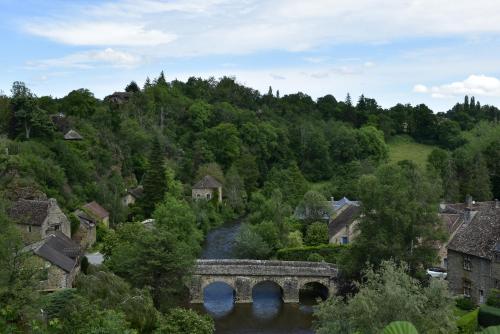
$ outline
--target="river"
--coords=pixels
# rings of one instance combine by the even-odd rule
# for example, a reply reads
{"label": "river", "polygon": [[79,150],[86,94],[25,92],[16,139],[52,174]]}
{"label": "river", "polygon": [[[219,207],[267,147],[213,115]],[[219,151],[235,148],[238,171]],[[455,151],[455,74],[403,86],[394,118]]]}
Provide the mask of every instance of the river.
{"label": "river", "polygon": [[[192,305],[192,308],[209,315],[215,320],[216,334],[309,334],[314,332],[311,328],[313,319],[312,312],[317,295],[311,291],[301,291],[300,304],[286,304],[282,303],[280,287],[271,282],[264,282],[255,287],[252,294],[253,304],[233,304],[233,291],[229,286],[223,283],[213,283],[204,290],[204,305]],[[229,259],[234,258],[234,252],[235,238],[241,227],[241,221],[226,224],[209,232],[206,238],[201,258],[208,259]]]}

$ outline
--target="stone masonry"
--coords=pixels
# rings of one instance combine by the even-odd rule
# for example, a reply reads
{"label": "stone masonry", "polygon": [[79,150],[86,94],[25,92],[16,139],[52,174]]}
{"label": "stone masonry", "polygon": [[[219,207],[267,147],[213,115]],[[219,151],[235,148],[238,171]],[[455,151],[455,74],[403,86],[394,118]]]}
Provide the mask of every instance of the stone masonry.
{"label": "stone masonry", "polygon": [[261,282],[270,281],[279,285],[282,291],[282,295],[284,303],[299,303],[299,292],[307,283],[319,283],[328,289],[329,295],[335,294],[336,290],[335,280],[337,276],[337,268],[329,263],[286,261],[244,260],[218,260],[198,260],[189,288],[192,303],[203,303],[204,289],[213,282],[224,282],[233,288],[236,303],[252,303],[252,288]]}

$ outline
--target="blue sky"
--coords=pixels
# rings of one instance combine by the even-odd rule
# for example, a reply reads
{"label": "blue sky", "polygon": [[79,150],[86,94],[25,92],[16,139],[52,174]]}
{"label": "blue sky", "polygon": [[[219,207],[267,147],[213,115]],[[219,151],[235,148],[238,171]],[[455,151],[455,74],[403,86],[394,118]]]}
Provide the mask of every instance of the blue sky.
{"label": "blue sky", "polygon": [[186,79],[190,76],[204,77],[228,75],[234,76],[241,82],[265,93],[270,85],[284,94],[301,91],[315,98],[327,94],[343,99],[348,91],[354,97],[364,94],[377,100],[384,108],[398,103],[426,103],[436,111],[445,111],[466,94],[473,95],[484,104],[500,104],[500,2],[492,0],[272,0],[162,0],[47,1],[35,0],[0,0],[0,34],[2,48],[0,54],[0,89],[8,95],[13,81],[24,81],[38,95],[64,96],[73,89],[88,88],[101,98],[124,87],[132,79],[142,84],[147,76],[154,78],[164,69],[168,79]]}

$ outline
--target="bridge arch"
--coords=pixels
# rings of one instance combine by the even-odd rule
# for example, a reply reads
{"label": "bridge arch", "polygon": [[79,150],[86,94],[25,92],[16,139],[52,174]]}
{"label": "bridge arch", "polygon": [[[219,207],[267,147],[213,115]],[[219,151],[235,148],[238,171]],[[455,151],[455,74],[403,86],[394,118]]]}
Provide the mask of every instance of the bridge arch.
{"label": "bridge arch", "polygon": [[278,281],[280,280],[268,278],[263,278],[265,279],[257,280],[252,286],[252,300],[259,296],[259,288],[273,292],[273,287],[278,294],[280,299],[283,300],[284,296],[284,292],[282,284],[283,283]]}
{"label": "bridge arch", "polygon": [[308,301],[315,300],[319,298],[324,301],[330,296],[330,290],[329,286],[324,284],[324,282],[313,280],[308,281],[300,285],[299,292],[299,301],[308,300]]}

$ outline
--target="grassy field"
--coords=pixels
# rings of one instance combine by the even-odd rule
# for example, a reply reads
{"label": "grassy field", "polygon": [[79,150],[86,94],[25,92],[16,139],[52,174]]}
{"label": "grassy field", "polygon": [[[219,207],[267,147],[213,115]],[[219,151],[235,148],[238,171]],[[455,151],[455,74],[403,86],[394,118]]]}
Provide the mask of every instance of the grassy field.
{"label": "grassy field", "polygon": [[389,159],[390,163],[395,163],[399,161],[406,160],[411,160],[413,161],[422,168],[425,168],[427,163],[427,158],[430,153],[435,147],[435,146],[417,143],[411,138],[407,136],[397,136],[388,141],[389,151]]}

